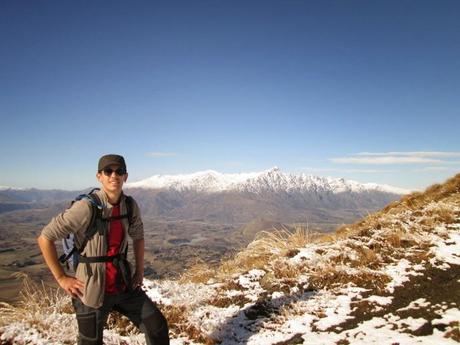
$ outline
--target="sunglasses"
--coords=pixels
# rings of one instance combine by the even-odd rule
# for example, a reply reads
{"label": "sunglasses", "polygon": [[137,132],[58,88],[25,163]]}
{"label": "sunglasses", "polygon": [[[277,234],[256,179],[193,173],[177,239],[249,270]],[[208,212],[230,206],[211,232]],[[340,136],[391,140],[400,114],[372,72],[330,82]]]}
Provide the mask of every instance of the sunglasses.
{"label": "sunglasses", "polygon": [[110,168],[104,168],[103,171],[104,175],[109,176],[111,176],[114,171],[117,176],[124,176],[122,175],[126,174],[126,170],[122,168],[118,168],[115,170],[114,170]]}

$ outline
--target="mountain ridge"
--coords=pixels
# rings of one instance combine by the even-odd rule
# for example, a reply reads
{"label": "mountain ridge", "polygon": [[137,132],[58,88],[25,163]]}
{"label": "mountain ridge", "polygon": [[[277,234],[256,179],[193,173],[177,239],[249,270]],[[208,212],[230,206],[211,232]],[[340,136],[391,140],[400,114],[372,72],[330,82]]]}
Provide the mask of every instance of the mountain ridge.
{"label": "mountain ridge", "polygon": [[148,178],[134,182],[130,182],[126,184],[126,188],[165,189],[171,189],[179,191],[195,191],[212,193],[226,191],[243,191],[258,193],[268,191],[277,192],[281,191],[320,192],[330,192],[334,193],[349,192],[356,192],[377,191],[400,195],[406,194],[410,192],[409,190],[384,184],[368,183],[361,183],[351,180],[346,180],[343,178],[321,177],[303,174],[284,173],[276,166],[261,172],[239,173],[232,174],[228,173],[222,173],[212,170],[207,170],[189,174],[167,175],[154,175]]}
{"label": "mountain ridge", "polygon": [[[328,223],[352,222],[358,215],[378,209],[399,198],[402,191],[375,184],[363,184],[343,179],[286,174],[275,167],[259,173],[223,174],[210,170],[187,175],[156,175],[148,179],[126,184],[125,193],[133,196],[139,204],[144,216],[173,220],[201,219],[213,223],[224,223],[241,224],[249,222],[258,217],[285,223],[299,222]],[[0,213],[23,209],[31,209],[47,207],[54,203],[67,203],[80,193],[87,193],[89,189],[81,191],[39,190],[38,189],[18,190],[9,189],[0,191]],[[335,219],[342,219],[342,221],[331,221]]]}

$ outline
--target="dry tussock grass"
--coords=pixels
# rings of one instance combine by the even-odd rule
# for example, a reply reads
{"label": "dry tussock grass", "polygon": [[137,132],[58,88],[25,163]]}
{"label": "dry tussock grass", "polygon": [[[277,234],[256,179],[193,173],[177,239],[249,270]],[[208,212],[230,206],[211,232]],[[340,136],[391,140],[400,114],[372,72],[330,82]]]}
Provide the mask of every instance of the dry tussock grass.
{"label": "dry tussock grass", "polygon": [[393,247],[398,248],[402,246],[402,239],[403,235],[402,231],[398,230],[390,232],[389,232],[383,235],[384,238],[386,242],[387,243]]}
{"label": "dry tussock grass", "polygon": [[427,218],[429,217],[422,219],[419,224],[425,229],[432,229],[439,223],[433,218]]}
{"label": "dry tussock grass", "polygon": [[235,259],[225,262],[222,266],[222,272],[229,273],[237,273],[246,272],[254,268],[264,268],[273,258],[286,257],[291,257],[296,254],[299,249],[305,247],[308,243],[312,243],[319,236],[303,226],[296,226],[294,233],[285,228],[272,232],[261,231],[253,242],[248,245],[246,249],[236,255]]}
{"label": "dry tussock grass", "polygon": [[361,267],[371,267],[375,264],[380,262],[380,258],[376,252],[376,251],[366,247],[356,247],[355,250],[359,258],[356,264]]}
{"label": "dry tussock grass", "polygon": [[181,283],[191,282],[194,283],[201,283],[205,284],[211,279],[215,278],[216,274],[216,269],[211,268],[209,265],[204,262],[199,262],[188,269],[181,275],[180,280]]}
{"label": "dry tussock grass", "polygon": [[293,250],[301,248],[307,244],[312,242],[313,237],[309,230],[301,227],[296,227],[294,233],[285,228],[271,232],[264,231],[260,232],[252,243],[248,245],[247,250],[252,255],[263,257],[282,256],[287,256],[287,254]]}
{"label": "dry tussock grass", "polygon": [[247,249],[246,249],[236,255],[235,258],[226,261],[222,263],[217,274],[217,278],[221,280],[228,278],[226,277],[238,276],[253,269],[260,269],[264,268],[269,260],[270,256],[266,254],[262,253],[253,252]]}
{"label": "dry tussock grass", "polygon": [[333,236],[338,240],[349,238],[353,236],[370,236],[370,231],[378,226],[377,218],[377,214],[367,216],[367,217],[357,223],[344,225],[338,228]]}
{"label": "dry tussock grass", "polygon": [[403,197],[400,202],[400,206],[405,206],[413,210],[415,210],[424,206],[431,202],[437,202],[443,199],[445,199],[455,194],[460,193],[460,175],[459,173],[442,184],[436,184],[429,187],[422,193],[418,192],[412,193]]}
{"label": "dry tussock grass", "polygon": [[279,291],[278,286],[279,285],[277,281],[273,272],[267,272],[261,279],[259,282],[260,286],[266,291],[270,293],[270,292]]}
{"label": "dry tussock grass", "polygon": [[187,322],[188,316],[188,312],[186,307],[184,306],[180,306],[174,305],[164,306],[160,304],[158,306],[162,311],[163,314],[168,321],[168,325],[171,325],[173,328],[173,330],[177,328],[180,330]]}
{"label": "dry tussock grass", "polygon": [[279,293],[280,292],[284,293],[286,295],[290,295],[291,293],[291,289],[299,284],[296,284],[290,280],[285,280],[281,282],[279,282],[275,280],[275,281],[271,282],[271,285],[267,285],[265,289],[267,295],[273,294],[275,292]]}
{"label": "dry tussock grass", "polygon": [[184,306],[179,306],[173,305],[165,306],[159,305],[159,307],[166,318],[171,332],[177,336],[184,335],[191,339],[207,345],[215,345],[219,342],[205,334],[200,330],[188,321],[189,310]]}
{"label": "dry tussock grass", "polygon": [[234,290],[239,291],[244,291],[244,289],[237,281],[233,280],[228,280],[230,281],[226,281],[220,288],[220,290],[226,291],[230,291]]}
{"label": "dry tussock grass", "polygon": [[417,264],[424,263],[428,262],[434,255],[433,253],[429,253],[428,251],[424,250],[421,250],[413,252],[410,258],[413,263]]}
{"label": "dry tussock grass", "polygon": [[[329,258],[327,263],[325,263],[321,266],[329,267],[327,266],[344,266],[357,269],[362,268],[370,268],[374,269],[379,267],[381,264],[381,256],[377,254],[375,250],[364,247],[358,247],[352,248],[348,247],[344,247],[344,252]],[[345,253],[345,251],[349,251],[349,253]],[[351,253],[352,251],[352,255],[348,255]]]}
{"label": "dry tussock grass", "polygon": [[181,277],[181,282],[198,282],[205,283],[212,279],[220,281],[225,281],[230,277],[238,276],[247,272],[253,269],[262,269],[266,267],[269,262],[275,258],[284,257],[291,257],[297,254],[299,249],[321,237],[317,234],[312,232],[307,228],[303,226],[296,226],[293,232],[286,228],[271,232],[263,231],[259,233],[255,240],[233,258],[228,260],[223,261],[218,269],[214,270],[204,263],[200,263],[191,267]]}
{"label": "dry tussock grass", "polygon": [[395,249],[408,248],[418,246],[420,246],[421,240],[422,239],[418,238],[411,233],[400,229],[395,229],[397,230],[388,231],[382,235],[384,241],[382,244],[386,246],[386,250],[391,250]]}
{"label": "dry tussock grass", "polygon": [[108,320],[107,318],[106,328],[114,331],[122,336],[128,336],[138,334],[140,333],[139,329],[125,316],[116,311],[112,311],[109,315]]}
{"label": "dry tussock grass", "polygon": [[321,234],[323,235],[319,235],[315,240],[316,243],[332,243],[338,240],[339,240],[338,236],[334,234]]}
{"label": "dry tussock grass", "polygon": [[236,306],[242,307],[251,302],[252,301],[242,294],[230,297],[218,294],[218,295],[214,297],[206,302],[204,303],[211,305],[221,308],[226,308],[232,305],[238,305]]}
{"label": "dry tussock grass", "polygon": [[456,219],[456,215],[454,210],[448,205],[444,204],[438,204],[436,208],[432,208],[427,210],[426,209],[425,216],[422,222],[426,222],[426,221],[430,220],[434,223],[441,223],[450,224],[454,223]]}
{"label": "dry tussock grass", "polygon": [[454,321],[449,324],[449,326],[450,330],[445,333],[444,337],[447,338],[453,339],[455,341],[460,343],[460,322],[458,321]]}
{"label": "dry tussock grass", "polygon": [[71,299],[61,289],[53,289],[45,286],[44,283],[38,284],[32,281],[29,276],[24,273],[18,272],[12,275],[12,279],[22,279],[23,286],[20,292],[20,300],[16,305],[12,305],[5,303],[0,303],[0,325],[6,325],[18,321],[25,321],[37,326],[38,330],[47,330],[51,326],[43,322],[43,316],[54,313],[65,314],[73,314],[73,308],[71,304]]}
{"label": "dry tussock grass", "polygon": [[361,270],[355,273],[351,273],[344,270],[337,269],[336,267],[331,266],[312,273],[310,279],[310,285],[315,289],[319,289],[328,288],[336,286],[340,286],[345,284],[352,283],[357,286],[378,291],[383,291],[385,287],[391,280],[389,276],[380,273],[367,270]]}
{"label": "dry tussock grass", "polygon": [[301,270],[302,266],[289,264],[289,262],[285,261],[278,260],[273,263],[272,267],[272,271],[275,277],[275,278],[280,280],[286,278],[295,278],[299,276],[302,272]]}

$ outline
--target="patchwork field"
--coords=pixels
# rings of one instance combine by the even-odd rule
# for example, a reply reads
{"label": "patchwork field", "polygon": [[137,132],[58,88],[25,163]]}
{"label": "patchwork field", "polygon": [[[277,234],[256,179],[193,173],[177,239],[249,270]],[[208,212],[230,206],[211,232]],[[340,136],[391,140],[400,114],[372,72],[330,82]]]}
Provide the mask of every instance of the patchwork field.
{"label": "patchwork field", "polygon": [[[290,228],[294,226],[262,219],[256,219],[248,224],[240,223],[224,224],[207,222],[202,219],[183,220],[167,219],[147,216],[143,218],[145,231],[146,248],[145,259],[145,276],[152,279],[159,278],[165,278],[172,279],[177,278],[188,268],[198,263],[205,263],[211,266],[218,266],[222,260],[227,259],[250,243],[263,230],[267,231],[278,230],[282,228]],[[63,204],[44,209],[35,209],[14,211],[0,214],[0,294],[0,301],[11,302],[18,298],[18,294],[21,286],[21,279],[15,278],[15,274],[19,272],[27,273],[34,282],[44,281],[46,285],[56,286],[56,283],[45,265],[37,244],[36,239],[44,225],[48,223],[52,216],[64,208],[66,204]],[[303,224],[312,230],[322,232],[333,231],[338,225],[335,218],[330,220],[325,219],[323,223]],[[56,243],[59,253],[61,250],[60,243]],[[354,210],[353,214],[361,212]],[[347,215],[347,219],[353,216]]]}

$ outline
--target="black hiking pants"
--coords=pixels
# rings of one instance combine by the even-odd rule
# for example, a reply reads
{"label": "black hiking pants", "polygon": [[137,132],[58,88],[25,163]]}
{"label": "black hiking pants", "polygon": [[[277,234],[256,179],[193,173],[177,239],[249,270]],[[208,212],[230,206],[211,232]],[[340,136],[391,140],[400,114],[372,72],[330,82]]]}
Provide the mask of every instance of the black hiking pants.
{"label": "black hiking pants", "polygon": [[72,301],[76,314],[79,331],[78,341],[78,345],[103,345],[103,329],[106,323],[110,311],[114,310],[119,312],[129,318],[145,335],[147,345],[169,345],[169,338],[167,322],[164,316],[156,306],[140,288],[133,291],[120,293],[112,295],[105,295],[103,306],[97,309],[86,306],[78,299],[73,299]]}

